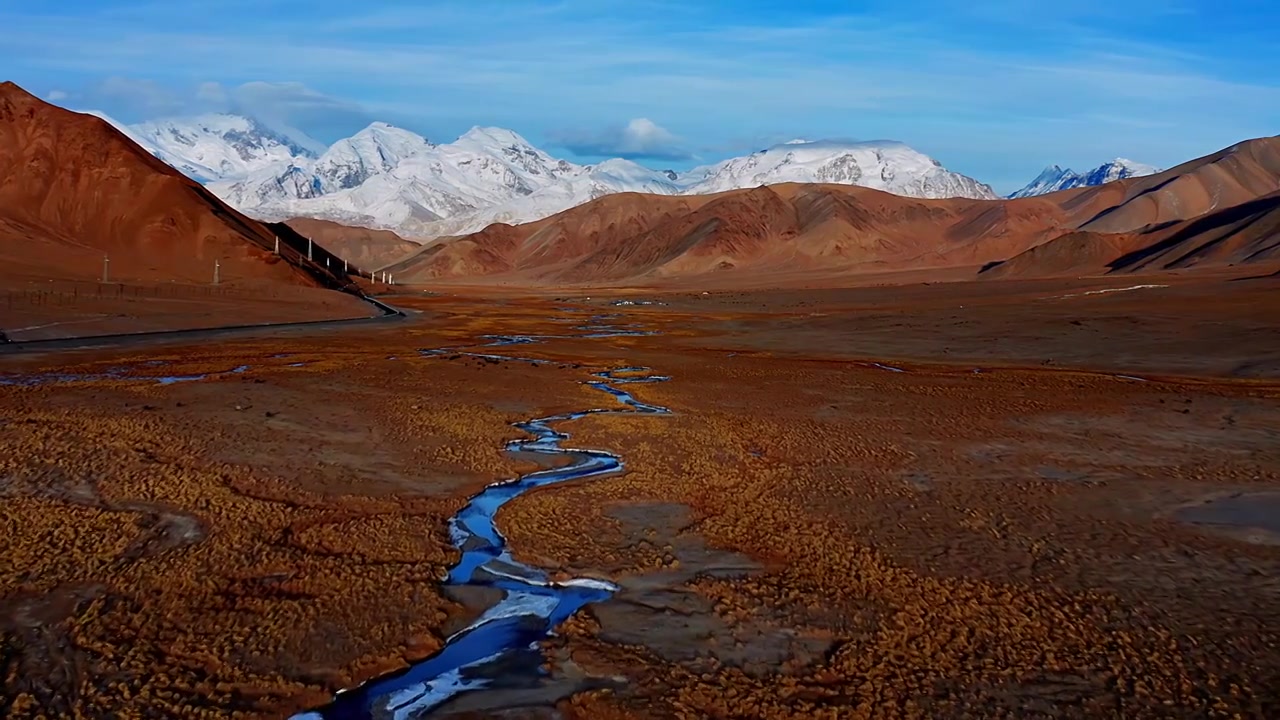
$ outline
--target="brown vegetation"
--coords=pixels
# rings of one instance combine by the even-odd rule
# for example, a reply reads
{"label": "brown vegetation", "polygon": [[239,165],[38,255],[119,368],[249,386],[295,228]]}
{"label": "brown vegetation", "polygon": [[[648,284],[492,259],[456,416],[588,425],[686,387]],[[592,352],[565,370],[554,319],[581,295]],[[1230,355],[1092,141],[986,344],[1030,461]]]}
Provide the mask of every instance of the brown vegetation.
{"label": "brown vegetation", "polygon": [[[1280,390],[1273,381],[1178,378],[1197,368],[1144,373],[1150,382],[1045,367],[974,370],[962,352],[932,363],[896,359],[856,332],[886,310],[829,294],[664,296],[669,305],[624,310],[662,336],[550,342],[518,347],[518,354],[553,360],[543,365],[415,355],[416,348],[461,345],[494,332],[565,334],[565,304],[584,306],[573,318],[618,311],[599,299],[432,298],[406,301],[433,319],[348,334],[221,342],[216,349],[175,348],[6,361],[0,373],[39,369],[92,374],[120,365],[129,379],[0,389],[0,527],[11,540],[0,575],[4,710],[11,716],[66,715],[277,716],[323,701],[332,690],[430,653],[475,611],[442,596],[438,580],[453,557],[444,522],[479,487],[525,468],[499,451],[518,419],[610,404],[608,396],[581,383],[593,369],[643,363],[674,379],[630,387],[640,399],[674,409],[674,416],[594,415],[565,426],[573,445],[606,448],[626,458],[626,475],[531,493],[506,506],[498,521],[518,557],[564,574],[614,578],[623,588],[614,600],[578,612],[547,645],[552,669],[579,668],[612,686],[564,698],[557,708],[566,717],[1060,717],[1271,716],[1280,705],[1280,613],[1270,581],[1280,569],[1276,546],[1181,521],[1180,509],[1226,493],[1275,490],[1280,484],[1276,421]],[[1060,283],[974,299],[943,286],[883,297],[921,342],[948,343],[953,322],[919,323],[937,309],[984,301],[984,312],[965,319],[1017,365],[1044,340],[1006,330],[1035,299],[1084,289]],[[1157,322],[1125,326],[1127,347],[1156,359],[1186,355],[1210,322],[1173,329]],[[1216,368],[1246,352],[1264,368],[1269,348],[1217,339],[1200,343],[1199,368]],[[1169,300],[1135,293],[1097,296],[1093,313],[1121,308],[1139,318],[1161,313]],[[1181,290],[1234,317],[1230,293],[1264,289],[1249,283],[1206,283]],[[1115,362],[1112,340],[1070,341],[1083,352]],[[145,376],[212,373],[206,380],[162,386]],[[897,374],[868,365],[873,359],[911,371]]]}

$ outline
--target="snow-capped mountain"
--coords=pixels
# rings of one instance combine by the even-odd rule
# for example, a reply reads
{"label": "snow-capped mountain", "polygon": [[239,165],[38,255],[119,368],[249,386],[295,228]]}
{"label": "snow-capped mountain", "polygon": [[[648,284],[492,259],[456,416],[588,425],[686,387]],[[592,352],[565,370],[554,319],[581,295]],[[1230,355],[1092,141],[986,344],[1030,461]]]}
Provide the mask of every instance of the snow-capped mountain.
{"label": "snow-capped mountain", "polygon": [[685,173],[651,170],[628,160],[612,159],[593,165],[580,165],[552,157],[510,130],[474,127],[453,143],[436,145],[408,131],[377,123],[350,139],[341,141],[312,165],[297,159],[235,181],[210,184],[217,195],[244,211],[268,219],[305,216],[395,230],[407,236],[432,237],[476,231],[494,222],[519,223],[540,219],[607,194],[627,191],[660,194],[700,194],[781,182],[822,182],[860,185],[908,196],[995,198],[989,186],[947,170],[936,161],[898,142],[852,143],[796,141]]}
{"label": "snow-capped mountain", "polygon": [[451,143],[435,144],[417,134],[379,121],[324,150],[300,133],[275,131],[254,120],[229,114],[157,121],[126,126],[96,112],[157,157],[208,186],[215,194],[242,211],[268,221],[306,216],[395,231],[409,237],[435,237],[476,231],[494,222],[519,223],[540,219],[611,193],[702,194],[783,182],[818,182],[860,185],[906,196],[994,198],[989,186],[943,168],[937,161],[897,142],[849,143],[799,140],[683,173],[653,170],[627,160],[613,159],[585,166],[552,157],[510,129],[475,127]]}
{"label": "snow-capped mountain", "polygon": [[517,223],[535,220],[612,192],[633,191],[673,194],[680,190],[667,175],[625,160],[610,160],[594,166],[583,166],[554,158],[511,130],[475,127],[452,143],[436,145],[411,132],[377,122],[348,140],[340,141],[311,165],[297,158],[238,180],[210,184],[211,189],[230,204],[267,220],[298,216],[317,217],[346,223],[389,228],[410,236],[435,236],[475,231],[495,222]]}
{"label": "snow-capped mountain", "polygon": [[1118,180],[1149,175],[1161,172],[1158,168],[1122,158],[1118,158],[1085,173],[1079,173],[1054,165],[1047,168],[1029,184],[1020,190],[1007,197],[1013,198],[1030,197],[1078,187],[1099,185]]}
{"label": "snow-capped mountain", "polygon": [[990,187],[971,178],[947,170],[934,159],[898,142],[884,141],[847,143],[797,139],[743,157],[735,158],[710,166],[695,169],[681,178],[688,193],[701,194],[786,182],[827,183],[858,185],[909,197],[932,198],[961,197],[993,200],[996,196]]}
{"label": "snow-capped mountain", "polygon": [[299,133],[278,132],[251,118],[227,114],[211,114],[188,118],[170,118],[127,126],[100,112],[90,111],[86,113],[104,119],[152,154],[192,178],[204,183],[229,178],[240,177],[299,158],[316,158],[323,146]]}
{"label": "snow-capped mountain", "polygon": [[384,123],[374,123],[352,137],[339,141],[329,148],[315,163],[313,170],[325,192],[334,192],[359,186],[373,176],[391,171],[406,159],[429,151],[435,146],[419,135]]}

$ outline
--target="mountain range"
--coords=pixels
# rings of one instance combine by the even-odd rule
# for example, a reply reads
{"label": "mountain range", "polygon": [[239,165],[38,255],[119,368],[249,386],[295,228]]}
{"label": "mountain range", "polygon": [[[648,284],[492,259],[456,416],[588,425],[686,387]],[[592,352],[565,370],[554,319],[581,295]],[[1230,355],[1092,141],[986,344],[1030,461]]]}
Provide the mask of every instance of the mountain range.
{"label": "mountain range", "polygon": [[[537,220],[605,195],[630,191],[666,195],[697,195],[788,182],[845,184],[874,188],[906,197],[991,199],[997,196],[989,186],[943,167],[938,161],[897,141],[850,142],[794,140],[743,156],[681,172],[651,169],[628,160],[613,159],[587,166],[555,158],[509,129],[475,127],[451,143],[436,144],[413,132],[378,121],[327,148],[296,130],[275,130],[252,118],[223,114],[165,119],[128,126],[92,110],[157,157],[201,183],[236,208],[261,219],[277,221],[298,217],[322,219],[355,226],[392,230],[404,236],[424,240],[474,232],[494,222],[515,224]],[[1082,174],[1053,165],[1008,198],[1022,198],[1157,173],[1158,168],[1119,158]]]}
{"label": "mountain range", "polygon": [[406,283],[438,282],[452,278],[522,285],[612,284],[747,287],[789,283],[846,283],[852,277],[904,271],[955,272],[970,268],[980,278],[1016,278],[1209,269],[1229,273],[1268,271],[1280,265],[1280,137],[1251,140],[1160,173],[1018,199],[910,198],[845,184],[789,183],[696,196],[620,194],[604,197],[540,221],[516,226],[495,224],[475,233],[430,244],[387,269]]}
{"label": "mountain range", "polygon": [[1054,165],[1047,168],[1029,184],[1008,197],[1013,199],[1040,195],[1079,187],[1094,186],[1128,178],[1148,176],[1160,172],[1158,168],[1122,158],[1118,158],[1085,173],[1080,173]]}
{"label": "mountain range", "polygon": [[[205,123],[206,135],[236,135],[233,157],[207,153],[192,159],[208,170],[254,164],[253,177],[273,168],[281,147],[296,155],[290,163],[317,198],[352,196],[407,177],[421,189],[423,200],[444,201],[458,174],[497,199],[510,187],[522,188],[525,201],[579,180],[650,183],[655,192],[612,192],[531,223],[487,223],[482,229],[415,246],[386,231],[358,230],[307,220],[268,225],[239,214],[203,186],[158,159],[155,146],[147,148],[99,119],[51,107],[11,84],[0,85],[0,270],[12,279],[100,278],[106,254],[112,270],[146,281],[204,283],[219,261],[227,279],[313,287],[352,287],[348,269],[390,271],[400,283],[436,283],[452,279],[526,285],[665,285],[730,287],[847,284],[856,277],[903,271],[954,278],[1013,278],[1209,270],[1228,276],[1274,274],[1280,265],[1280,137],[1253,139],[1161,172],[1023,198],[910,197],[850,183],[876,161],[884,164],[874,180],[899,189],[926,176],[917,170],[902,178],[892,171],[921,160],[901,144],[876,143],[839,151],[854,160],[835,171],[824,143],[794,142],[691,173],[655,173],[622,160],[584,167],[554,160],[508,131],[476,129],[449,145],[434,145],[410,133],[381,124],[302,163],[296,161],[306,145],[259,127]],[[846,182],[759,184],[756,178],[796,172],[799,165]],[[911,191],[944,194],[963,182],[930,163],[934,183],[916,184]],[[734,177],[756,186],[701,194],[681,188]],[[159,130],[184,148],[202,145],[201,135]]]}
{"label": "mountain range", "polygon": [[[398,232],[402,236],[430,239],[474,232],[496,221],[511,224],[534,221],[611,193],[638,192],[665,195],[698,195],[787,182],[848,184],[877,189],[906,197],[991,199],[997,197],[989,186],[947,169],[936,160],[897,141],[850,142],[794,140],[743,156],[681,172],[651,169],[628,160],[613,159],[586,166],[555,158],[509,129],[475,127],[451,143],[436,144],[413,132],[378,122],[328,148],[296,131],[277,131],[251,118],[221,114],[123,125],[100,113],[92,113],[107,120],[151,153],[200,182],[241,211],[269,221],[306,217]],[[1118,158],[1083,174],[1054,165],[1009,198],[1021,198],[1153,174],[1159,169]]]}
{"label": "mountain range", "polygon": [[[428,239],[474,232],[494,222],[515,223],[534,221],[611,193],[638,192],[665,195],[698,195],[786,182],[831,183],[868,187],[907,197],[992,199],[997,196],[988,185],[943,167],[938,161],[897,141],[848,142],[796,140],[684,172],[651,169],[628,160],[613,159],[586,166],[554,157],[509,129],[475,127],[451,143],[436,144],[411,131],[378,122],[326,148],[298,132],[274,130],[253,119],[231,115],[210,115],[126,125],[101,116],[151,153],[200,182],[237,209],[267,221],[308,217],[373,228],[389,229],[407,237]],[[1108,172],[1093,171],[1081,177],[1064,170],[1051,179],[1046,175],[1016,195],[1023,196],[1103,181]],[[1143,173],[1149,168],[1129,162],[1119,177]]]}

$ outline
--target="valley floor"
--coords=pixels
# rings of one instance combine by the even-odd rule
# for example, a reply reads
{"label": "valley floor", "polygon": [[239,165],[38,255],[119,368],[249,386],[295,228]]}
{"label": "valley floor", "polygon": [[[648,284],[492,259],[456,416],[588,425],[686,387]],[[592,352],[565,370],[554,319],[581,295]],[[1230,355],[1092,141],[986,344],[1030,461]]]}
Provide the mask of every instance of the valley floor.
{"label": "valley floor", "polygon": [[[725,293],[398,296],[391,301],[416,312],[402,324],[0,358],[0,716],[280,716],[326,704],[333,692],[431,655],[494,600],[490,591],[445,592],[439,580],[457,557],[446,522],[478,490],[535,466],[500,451],[520,420],[600,405],[600,392],[584,384],[595,370],[647,365],[672,380],[626,387],[641,401],[669,407],[671,416],[589,415],[563,428],[574,447],[609,449],[624,458],[626,474],[532,491],[500,510],[497,523],[518,560],[561,577],[609,578],[620,587],[612,599],[582,609],[544,643],[549,677],[520,687],[464,694],[436,710],[438,717],[1270,717],[1280,713],[1280,364],[1276,282],[1169,280],[955,284],[829,291]],[[563,335],[612,313],[658,335],[563,339],[478,351],[546,362],[421,355],[418,350],[481,344],[485,335]]]}

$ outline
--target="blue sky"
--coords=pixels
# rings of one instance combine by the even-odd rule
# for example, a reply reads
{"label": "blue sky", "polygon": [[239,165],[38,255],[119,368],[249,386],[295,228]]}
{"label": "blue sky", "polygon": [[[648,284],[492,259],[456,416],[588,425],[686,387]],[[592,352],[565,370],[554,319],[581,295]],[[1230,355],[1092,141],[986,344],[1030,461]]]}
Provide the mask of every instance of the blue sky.
{"label": "blue sky", "polygon": [[847,1],[669,0],[446,0],[415,2],[323,0],[31,0],[0,5],[0,65],[10,80],[70,108],[102,110],[127,122],[211,110],[239,109],[299,128],[328,143],[378,118],[447,142],[473,125],[509,126],[555,154],[588,161],[603,153],[629,155],[650,166],[684,168],[796,138],[898,139],[1004,191],[1016,189],[1052,163],[1083,170],[1118,156],[1167,167],[1251,137],[1280,133],[1280,6],[1272,0],[1068,0]]}

